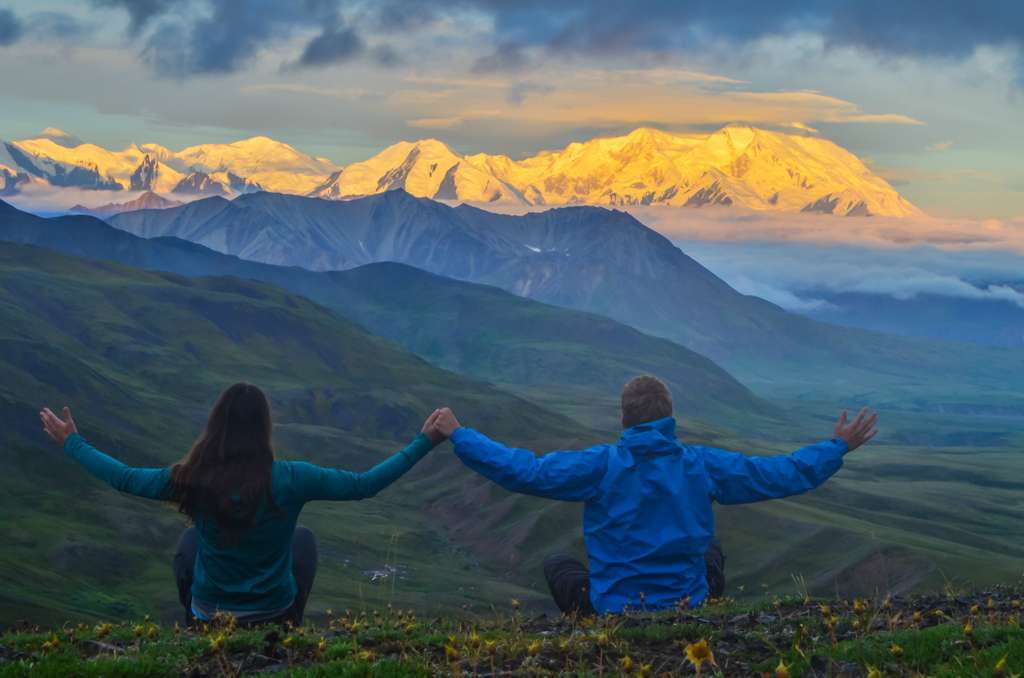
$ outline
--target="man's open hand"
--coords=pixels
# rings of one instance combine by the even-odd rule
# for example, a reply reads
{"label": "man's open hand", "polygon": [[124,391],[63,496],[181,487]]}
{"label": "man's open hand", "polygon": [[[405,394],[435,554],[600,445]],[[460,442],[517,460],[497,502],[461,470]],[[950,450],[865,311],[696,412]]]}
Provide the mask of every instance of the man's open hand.
{"label": "man's open hand", "polygon": [[70,411],[68,407],[63,407],[63,418],[59,417],[48,408],[44,408],[40,413],[40,418],[42,422],[44,431],[54,442],[62,447],[67,437],[74,433],[77,433],[77,428]]}
{"label": "man's open hand", "polygon": [[878,418],[877,412],[869,412],[865,406],[859,413],[853,422],[847,423],[848,412],[844,411],[837,422],[835,429],[835,437],[842,439],[846,442],[850,451],[854,450],[871,440],[877,433],[876,425]]}

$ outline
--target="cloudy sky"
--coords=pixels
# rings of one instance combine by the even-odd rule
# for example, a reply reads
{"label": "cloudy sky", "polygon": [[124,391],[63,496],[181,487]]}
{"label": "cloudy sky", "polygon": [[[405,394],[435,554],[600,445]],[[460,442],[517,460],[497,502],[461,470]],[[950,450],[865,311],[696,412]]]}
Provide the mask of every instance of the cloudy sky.
{"label": "cloudy sky", "polygon": [[696,0],[577,1],[429,0],[80,0],[0,0],[0,138],[24,138],[52,125],[104,146],[120,148],[131,142],[156,142],[173,148],[264,133],[339,163],[362,159],[396,140],[434,136],[463,152],[499,152],[520,156],[600,134],[617,134],[645,124],[671,130],[708,130],[732,121],[777,128],[807,126],[851,149],[928,213],[945,218],[1012,219],[1024,214],[1024,6],[1019,0],[839,0],[755,2]]}

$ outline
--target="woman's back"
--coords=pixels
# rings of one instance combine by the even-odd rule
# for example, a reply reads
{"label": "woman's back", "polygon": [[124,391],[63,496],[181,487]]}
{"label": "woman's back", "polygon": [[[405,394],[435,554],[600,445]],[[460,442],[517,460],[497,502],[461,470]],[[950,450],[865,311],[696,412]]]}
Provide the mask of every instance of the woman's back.
{"label": "woman's back", "polygon": [[296,586],[292,573],[292,541],[298,518],[305,501],[294,485],[289,462],[275,461],[273,466],[272,495],[274,506],[264,505],[257,513],[250,528],[234,539],[220,528],[215,520],[198,515],[194,522],[199,540],[192,587],[193,605],[233,611],[266,611],[287,609],[296,596]]}
{"label": "woman's back", "polygon": [[205,432],[182,462],[168,468],[131,468],[94,448],[79,433],[65,407],[66,422],[46,409],[41,415],[48,431],[68,455],[116,489],[136,496],[174,502],[195,524],[183,533],[173,565],[182,604],[202,619],[222,610],[254,621],[284,618],[300,621],[316,568],[316,543],[311,531],[295,527],[304,504],[313,500],[356,500],[372,497],[408,471],[441,440],[431,426],[440,410],[427,419],[420,434],[406,447],[365,473],[358,473],[301,462],[273,460],[269,403],[259,388],[237,383],[222,394],[211,412]]}

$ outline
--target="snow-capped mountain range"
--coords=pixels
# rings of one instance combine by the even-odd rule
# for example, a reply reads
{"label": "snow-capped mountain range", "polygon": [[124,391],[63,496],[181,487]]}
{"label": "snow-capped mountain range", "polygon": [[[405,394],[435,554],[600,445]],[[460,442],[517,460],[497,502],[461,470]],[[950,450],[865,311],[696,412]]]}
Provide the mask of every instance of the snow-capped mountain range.
{"label": "snow-capped mountain range", "polygon": [[151,191],[179,199],[216,195],[231,196],[262,190],[330,199],[346,199],[400,188],[415,196],[469,203],[524,206],[593,205],[617,206],[736,207],[760,211],[815,212],[839,215],[908,217],[922,213],[853,154],[832,142],[807,133],[787,133],[744,126],[728,126],[710,134],[672,134],[644,127],[620,137],[597,138],[519,160],[502,155],[461,155],[437,139],[395,143],[368,160],[343,166],[306,154],[286,144],[261,136],[226,144],[197,145],[175,152],[155,144],[133,144],[121,151],[110,151],[49,127],[39,137],[0,143],[0,195],[13,195],[29,184],[105,190]]}

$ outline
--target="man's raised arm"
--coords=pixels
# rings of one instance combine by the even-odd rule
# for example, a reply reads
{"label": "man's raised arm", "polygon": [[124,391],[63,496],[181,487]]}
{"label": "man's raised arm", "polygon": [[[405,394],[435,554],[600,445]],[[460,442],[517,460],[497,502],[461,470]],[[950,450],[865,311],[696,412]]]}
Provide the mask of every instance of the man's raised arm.
{"label": "man's raised arm", "polygon": [[868,414],[864,408],[855,420],[848,424],[846,411],[841,415],[835,429],[835,438],[800,449],[789,455],[750,457],[738,453],[708,448],[701,448],[706,470],[712,482],[712,495],[720,504],[740,504],[795,495],[817,488],[841,468],[844,455],[856,449],[876,436],[877,413]]}
{"label": "man's raised arm", "polygon": [[539,457],[529,450],[507,447],[472,429],[462,427],[450,409],[443,408],[436,424],[441,435],[450,438],[455,448],[455,454],[470,468],[510,491],[566,501],[584,501],[592,497],[598,490],[605,471],[605,454],[598,449],[554,452]]}

